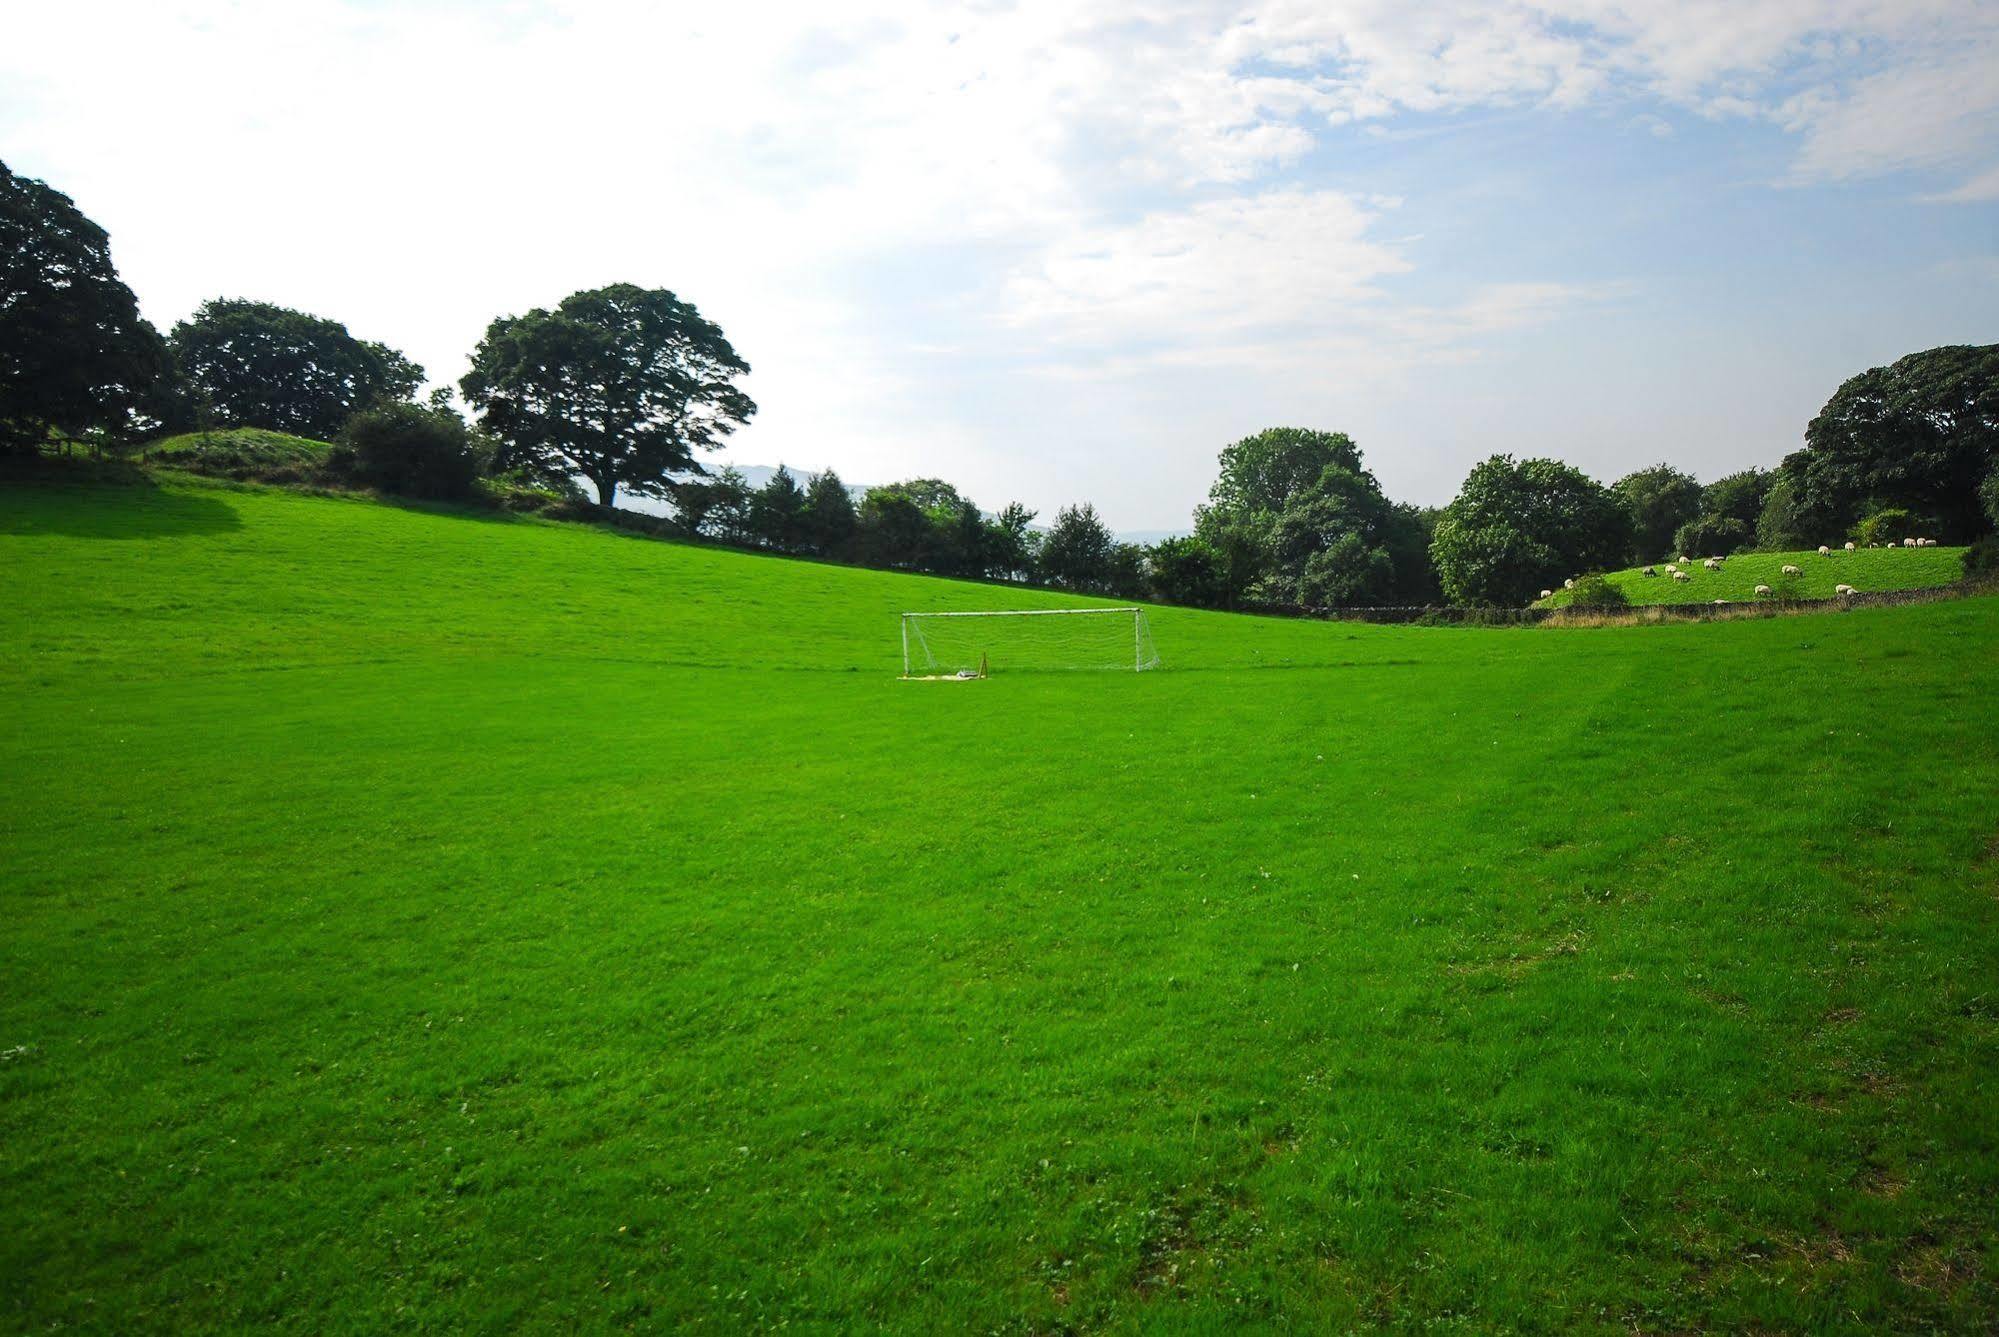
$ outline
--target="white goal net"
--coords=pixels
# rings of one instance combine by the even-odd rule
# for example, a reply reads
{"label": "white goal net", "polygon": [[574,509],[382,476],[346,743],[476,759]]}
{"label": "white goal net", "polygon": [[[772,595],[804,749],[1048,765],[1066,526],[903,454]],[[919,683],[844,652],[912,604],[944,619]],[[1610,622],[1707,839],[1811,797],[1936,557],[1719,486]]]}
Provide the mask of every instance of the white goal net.
{"label": "white goal net", "polygon": [[975,677],[1013,670],[1101,670],[1142,671],[1160,666],[1143,609],[1130,607],[979,612],[904,613],[901,625],[904,677]]}

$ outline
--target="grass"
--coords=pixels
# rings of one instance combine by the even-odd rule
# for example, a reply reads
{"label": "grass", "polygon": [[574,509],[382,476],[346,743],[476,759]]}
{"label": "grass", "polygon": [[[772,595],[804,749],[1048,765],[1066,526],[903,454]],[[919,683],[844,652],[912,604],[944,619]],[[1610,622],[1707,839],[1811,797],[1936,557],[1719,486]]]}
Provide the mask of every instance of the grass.
{"label": "grass", "polygon": [[899,611],[1048,604],[1051,596],[644,541],[593,529],[180,481],[127,488],[42,481],[0,490],[6,730],[0,732],[0,1314],[12,1329],[779,1327],[1040,1331],[1150,1328],[1989,1329],[1998,1321],[1999,719],[1999,601],[1989,598],[1766,621],[1566,632],[1348,626],[1156,609],[1157,674],[1006,674],[965,686],[895,682]]}
{"label": "grass", "polygon": [[[1607,573],[1606,580],[1624,592],[1631,604],[1709,603],[1718,598],[1748,603],[1763,598],[1833,599],[1842,582],[1867,593],[1940,587],[1963,579],[1963,547],[1837,550],[1827,557],[1813,550],[1798,552],[1744,552],[1726,558],[1720,571],[1705,570],[1698,556],[1690,565],[1674,562],[1693,577],[1687,582],[1674,581],[1665,571],[1665,562],[1655,564],[1656,576],[1644,576],[1642,567]],[[1551,598],[1539,601],[1537,606],[1562,607],[1570,600],[1567,590],[1556,590]],[[1800,576],[1784,576],[1784,565],[1800,567]],[[1771,586],[1773,596],[1757,596],[1757,585]]]}
{"label": "grass", "polygon": [[145,446],[145,456],[165,466],[205,474],[241,479],[309,477],[324,467],[333,448],[330,443],[264,429],[244,427],[182,434],[161,439]]}

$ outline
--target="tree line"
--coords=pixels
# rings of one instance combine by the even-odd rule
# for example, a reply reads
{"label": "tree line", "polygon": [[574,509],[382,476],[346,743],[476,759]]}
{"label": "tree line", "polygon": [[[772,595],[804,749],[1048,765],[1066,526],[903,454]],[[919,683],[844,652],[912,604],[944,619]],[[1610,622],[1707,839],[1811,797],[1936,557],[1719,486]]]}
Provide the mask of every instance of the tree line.
{"label": "tree line", "polygon": [[667,501],[667,529],[687,537],[885,567],[1212,607],[1520,604],[1567,578],[1667,557],[1927,537],[1971,543],[1999,527],[1999,346],[1933,348],[1850,378],[1805,429],[1803,446],[1773,470],[1748,469],[1706,484],[1664,462],[1604,484],[1562,461],[1494,455],[1474,467],[1449,505],[1429,509],[1387,499],[1356,443],[1344,433],[1275,427],[1227,446],[1189,534],[1144,546],[1119,541],[1090,504],[1060,508],[1045,528],[1017,501],[989,514],[943,479],[923,478],[868,489],[858,500],[832,470],[800,477],[784,467],[756,490],[731,468],[712,475],[699,462],[757,412],[739,383],[750,369],[717,325],[673,292],[617,283],[489,324],[457,389],[475,416],[467,422],[442,389],[418,402],[426,372],[393,347],[356,338],[339,322],[263,302],[217,298],[163,336],[144,319],[110,259],[108,236],[61,193],[0,166],[0,454],[37,452],[56,439],[123,445],[202,427],[258,427],[337,444],[326,465],[338,477],[393,493],[434,498],[534,494],[572,509],[606,515],[622,494]]}

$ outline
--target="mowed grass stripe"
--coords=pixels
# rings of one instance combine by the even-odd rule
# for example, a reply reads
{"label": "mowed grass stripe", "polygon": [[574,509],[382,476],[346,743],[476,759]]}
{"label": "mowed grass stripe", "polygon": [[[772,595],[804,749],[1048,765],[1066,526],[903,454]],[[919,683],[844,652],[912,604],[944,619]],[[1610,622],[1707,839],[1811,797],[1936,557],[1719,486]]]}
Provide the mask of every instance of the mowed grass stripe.
{"label": "mowed grass stripe", "polygon": [[1291,1325],[1980,1327],[1992,1317],[1996,987],[1999,607],[1990,599],[1741,624],[1576,631],[1363,628],[1157,610],[1161,674],[1018,674],[967,685],[894,682],[897,611],[1048,596],[280,493],[167,488],[233,519],[175,533],[138,514],[160,498],[118,489],[0,495],[14,712],[0,743],[0,889],[11,930],[0,946],[0,1145],[5,1145],[4,1311],[20,1326],[770,1324],[935,1328]]}

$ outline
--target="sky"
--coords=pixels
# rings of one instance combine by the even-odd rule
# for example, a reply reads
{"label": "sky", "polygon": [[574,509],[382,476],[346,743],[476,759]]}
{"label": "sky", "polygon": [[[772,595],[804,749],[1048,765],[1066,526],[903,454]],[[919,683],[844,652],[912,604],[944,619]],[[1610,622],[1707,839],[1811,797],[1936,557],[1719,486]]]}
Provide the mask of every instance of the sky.
{"label": "sky", "polygon": [[670,288],[721,326],[748,363],[759,414],[713,461],[777,464],[868,482],[941,475],[988,508],[1090,501],[1120,530],[1184,528],[1228,442],[1274,424],[1348,431],[1393,498],[1437,505],[1490,453],[1560,457],[1606,481],[1664,459],[1705,478],[1780,460],[1843,378],[1922,347],[1999,341],[1999,0],[1433,0],[1270,0],[1266,3],[733,3],[70,0],[0,5],[0,160],[65,192],[109,231],[118,267],[163,330],[218,295],[266,300],[328,316],[407,353],[452,385],[489,322],[613,281]]}

